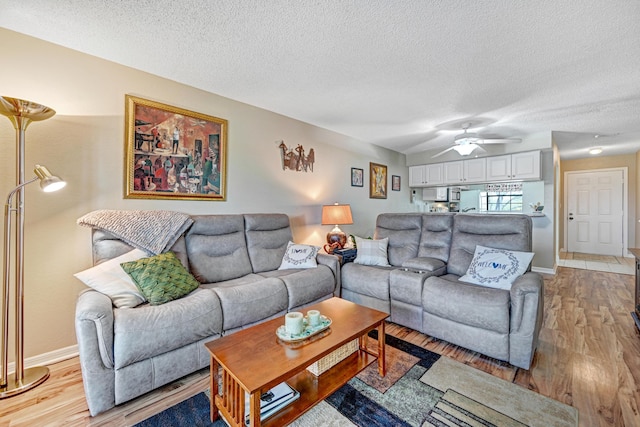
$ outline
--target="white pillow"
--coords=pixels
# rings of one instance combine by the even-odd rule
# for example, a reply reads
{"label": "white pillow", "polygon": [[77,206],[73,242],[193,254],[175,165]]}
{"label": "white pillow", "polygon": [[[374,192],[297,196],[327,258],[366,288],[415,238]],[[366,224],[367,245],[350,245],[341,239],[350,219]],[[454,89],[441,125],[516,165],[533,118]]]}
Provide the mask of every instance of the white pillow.
{"label": "white pillow", "polygon": [[363,265],[382,266],[389,266],[387,255],[388,238],[377,240],[365,239],[355,236],[357,251],[357,255],[354,263]]}
{"label": "white pillow", "polygon": [[458,280],[487,287],[509,290],[514,280],[525,273],[535,253],[525,252],[521,252],[490,248],[478,245],[475,250],[474,256],[465,275]]}
{"label": "white pillow", "polygon": [[320,248],[315,246],[300,244],[296,244],[290,241],[289,241],[279,269],[279,270],[290,269],[295,269],[316,268],[317,266],[316,256]]}
{"label": "white pillow", "polygon": [[81,272],[74,274],[74,276],[93,289],[110,297],[114,306],[118,308],[132,308],[147,301],[131,278],[122,268],[120,264],[124,262],[134,261],[149,256],[143,250],[135,249],[118,257],[109,260]]}

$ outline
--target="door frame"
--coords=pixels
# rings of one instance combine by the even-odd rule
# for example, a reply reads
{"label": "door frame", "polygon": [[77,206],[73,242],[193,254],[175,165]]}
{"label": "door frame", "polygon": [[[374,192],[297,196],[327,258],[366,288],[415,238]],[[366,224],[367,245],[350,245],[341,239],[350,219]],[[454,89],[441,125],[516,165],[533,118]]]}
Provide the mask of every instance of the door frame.
{"label": "door frame", "polygon": [[622,228],[623,245],[622,250],[622,256],[628,256],[628,171],[628,167],[616,167],[614,168],[592,169],[569,171],[564,172],[564,180],[563,191],[564,195],[563,200],[563,221],[564,227],[563,246],[564,252],[568,251],[568,200],[569,196],[568,187],[568,179],[569,175],[602,172],[622,171],[623,175],[623,182],[622,195],[623,205]]}

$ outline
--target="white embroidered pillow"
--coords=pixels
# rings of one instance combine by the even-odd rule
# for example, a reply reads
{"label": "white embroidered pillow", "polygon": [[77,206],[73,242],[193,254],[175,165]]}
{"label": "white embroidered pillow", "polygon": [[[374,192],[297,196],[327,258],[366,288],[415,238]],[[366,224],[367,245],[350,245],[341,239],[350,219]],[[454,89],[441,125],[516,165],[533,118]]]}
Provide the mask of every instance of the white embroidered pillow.
{"label": "white embroidered pillow", "polygon": [[474,256],[465,275],[458,280],[466,282],[488,287],[509,290],[514,280],[525,273],[535,253],[525,252],[521,252],[490,248],[478,245],[475,250]]}
{"label": "white embroidered pillow", "polygon": [[278,270],[291,269],[297,269],[316,268],[317,266],[316,256],[320,248],[315,246],[300,244],[296,244],[290,241],[288,244],[280,266]]}
{"label": "white embroidered pillow", "polygon": [[143,250],[135,249],[118,257],[109,260],[81,272],[74,274],[74,276],[93,289],[110,297],[114,306],[118,308],[132,308],[147,301],[131,278],[123,269],[120,264],[124,262],[135,261],[148,256]]}
{"label": "white embroidered pillow", "polygon": [[355,236],[357,251],[357,255],[354,263],[363,265],[382,266],[389,266],[387,252],[389,238],[386,238],[378,240],[365,239]]}

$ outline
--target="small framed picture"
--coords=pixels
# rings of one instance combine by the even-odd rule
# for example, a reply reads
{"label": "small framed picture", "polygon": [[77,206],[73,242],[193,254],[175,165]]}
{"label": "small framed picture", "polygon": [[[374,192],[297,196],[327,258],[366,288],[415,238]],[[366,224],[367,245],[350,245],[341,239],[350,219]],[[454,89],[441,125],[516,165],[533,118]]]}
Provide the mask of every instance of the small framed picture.
{"label": "small framed picture", "polygon": [[351,186],[358,187],[363,187],[363,181],[364,183],[363,176],[363,169],[357,168],[351,168]]}
{"label": "small framed picture", "polygon": [[370,179],[369,188],[370,198],[381,199],[387,199],[387,167],[388,166],[370,162]]}
{"label": "small framed picture", "polygon": [[396,175],[392,175],[392,191],[400,191],[401,183],[401,177]]}

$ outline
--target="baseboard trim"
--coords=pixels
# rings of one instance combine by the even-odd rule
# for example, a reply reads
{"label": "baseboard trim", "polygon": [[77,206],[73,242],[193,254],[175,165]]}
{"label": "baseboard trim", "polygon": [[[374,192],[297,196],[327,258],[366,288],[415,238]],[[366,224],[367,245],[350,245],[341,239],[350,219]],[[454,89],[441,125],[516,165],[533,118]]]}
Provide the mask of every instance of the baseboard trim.
{"label": "baseboard trim", "polygon": [[[77,345],[73,345],[65,348],[60,349],[25,359],[24,366],[28,368],[36,366],[45,366],[75,357],[79,354]],[[15,362],[8,363],[8,372],[10,373],[15,372]]]}
{"label": "baseboard trim", "polygon": [[553,269],[548,268],[538,267],[532,266],[531,270],[534,272],[536,272],[546,274],[554,275],[556,274],[556,270],[555,265]]}

